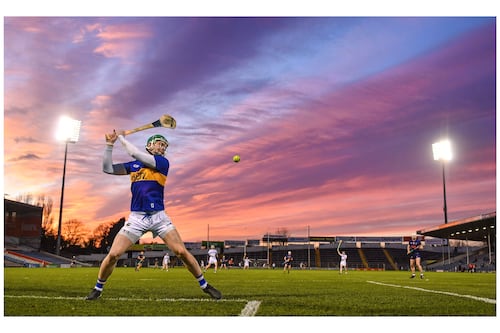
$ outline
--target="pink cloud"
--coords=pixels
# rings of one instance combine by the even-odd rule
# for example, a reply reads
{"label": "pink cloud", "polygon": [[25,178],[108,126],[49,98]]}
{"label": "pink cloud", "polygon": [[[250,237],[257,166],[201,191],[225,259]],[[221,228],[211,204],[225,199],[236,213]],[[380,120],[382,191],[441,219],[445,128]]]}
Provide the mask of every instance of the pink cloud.
{"label": "pink cloud", "polygon": [[101,40],[101,44],[94,49],[94,52],[111,58],[114,57],[121,58],[125,60],[129,60],[136,55],[143,45],[144,41],[152,38],[152,34],[149,30],[147,26],[139,24],[119,24],[115,25],[108,25],[92,28],[98,30],[96,36]]}

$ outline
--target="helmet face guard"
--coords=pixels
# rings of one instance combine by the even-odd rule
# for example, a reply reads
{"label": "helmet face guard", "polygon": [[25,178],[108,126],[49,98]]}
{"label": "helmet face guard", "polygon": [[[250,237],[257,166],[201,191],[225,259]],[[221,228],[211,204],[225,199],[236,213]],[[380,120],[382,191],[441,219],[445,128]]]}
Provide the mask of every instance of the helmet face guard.
{"label": "helmet face guard", "polygon": [[157,151],[154,151],[154,144],[158,141],[164,142],[166,146],[165,149],[165,153],[168,146],[169,144],[167,139],[161,135],[157,134],[148,138],[147,142],[145,147],[147,151],[151,154],[156,155],[163,155],[163,154]]}

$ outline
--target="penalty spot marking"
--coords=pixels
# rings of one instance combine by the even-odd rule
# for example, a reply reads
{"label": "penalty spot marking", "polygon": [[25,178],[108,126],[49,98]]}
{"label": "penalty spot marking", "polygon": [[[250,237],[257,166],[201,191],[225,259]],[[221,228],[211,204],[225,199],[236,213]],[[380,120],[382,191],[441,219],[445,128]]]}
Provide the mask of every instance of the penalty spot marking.
{"label": "penalty spot marking", "polygon": [[[198,299],[180,298],[147,299],[127,298],[119,297],[121,298],[106,298],[106,300],[117,301],[153,301],[176,302],[225,302],[246,303],[239,316],[255,316],[260,306],[261,301],[251,301],[243,299],[226,299],[216,300],[205,298]],[[46,296],[24,295],[4,295],[5,298],[23,298],[42,299],[65,300],[85,300],[85,298],[79,297]]]}
{"label": "penalty spot marking", "polygon": [[369,283],[385,286],[400,288],[410,289],[420,291],[426,292],[446,295],[458,297],[467,298],[483,302],[492,304],[496,304],[496,300],[487,298],[474,296],[472,295],[460,294],[449,292],[433,290],[426,289],[418,287],[403,286],[399,285],[384,283],[372,281],[366,281]]}

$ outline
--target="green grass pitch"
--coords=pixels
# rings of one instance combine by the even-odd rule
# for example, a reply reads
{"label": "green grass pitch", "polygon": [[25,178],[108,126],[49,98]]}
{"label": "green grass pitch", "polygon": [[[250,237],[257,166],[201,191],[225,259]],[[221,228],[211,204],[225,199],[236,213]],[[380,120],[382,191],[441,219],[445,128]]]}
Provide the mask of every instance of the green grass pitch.
{"label": "green grass pitch", "polygon": [[92,316],[97,317],[120,316],[189,316],[231,317],[242,316],[273,317],[292,316],[331,316],[335,317],[380,316],[496,316],[496,273],[481,273],[427,272],[424,279],[409,279],[409,272],[380,271],[354,271],[341,275],[335,270],[292,270],[289,274],[280,269],[271,270],[261,269],[242,270],[238,269],[220,270],[215,274],[212,268],[205,273],[206,280],[223,292],[223,299],[218,301],[211,299],[201,291],[196,281],[185,268],[174,268],[167,272],[160,269],[144,268],[138,272],[131,268],[117,268],[107,283],[101,299],[92,302],[83,300],[96,282],[98,268],[4,268],[4,316]]}

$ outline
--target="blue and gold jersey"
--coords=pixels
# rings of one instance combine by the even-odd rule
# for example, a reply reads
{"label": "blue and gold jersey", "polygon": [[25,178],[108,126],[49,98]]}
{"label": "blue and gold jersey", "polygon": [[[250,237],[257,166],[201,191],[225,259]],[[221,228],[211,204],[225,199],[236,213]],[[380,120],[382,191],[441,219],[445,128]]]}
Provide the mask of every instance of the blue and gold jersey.
{"label": "blue and gold jersey", "polygon": [[137,160],[125,163],[124,164],[125,168],[130,175],[132,196],[131,203],[131,211],[136,211],[147,212],[164,210],[164,188],[167,178],[169,167],[169,161],[164,157],[159,155],[155,155],[156,169],[145,166],[141,161]]}
{"label": "blue and gold jersey", "polygon": [[420,256],[420,252],[421,241],[418,239],[414,240],[410,240],[409,243],[409,247],[411,252],[410,254],[414,256]]}

